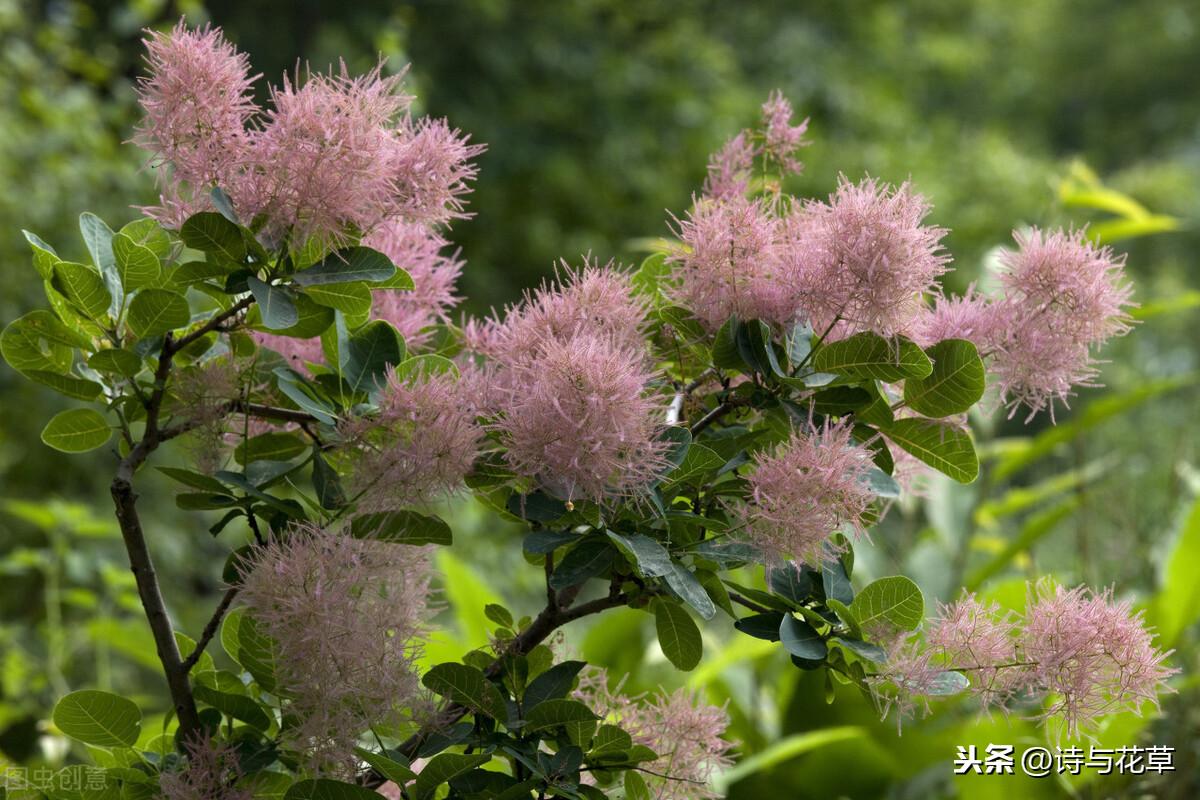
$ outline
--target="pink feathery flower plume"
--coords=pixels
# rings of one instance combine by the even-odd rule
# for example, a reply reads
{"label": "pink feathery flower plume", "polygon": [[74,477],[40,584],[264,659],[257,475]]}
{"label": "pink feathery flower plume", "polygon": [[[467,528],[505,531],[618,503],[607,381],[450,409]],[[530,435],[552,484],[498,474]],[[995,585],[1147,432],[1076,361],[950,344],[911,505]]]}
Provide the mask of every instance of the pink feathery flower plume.
{"label": "pink feathery flower plume", "polygon": [[601,715],[606,723],[617,725],[630,734],[633,741],[654,751],[659,757],[644,766],[652,772],[644,775],[654,797],[664,800],[702,800],[719,797],[710,783],[711,778],[732,764],[730,756],[731,744],[722,737],[730,721],[724,708],[705,703],[697,693],[681,688],[672,693],[661,690],[651,694],[630,696],[623,693],[624,679],[612,686],[605,670],[593,667],[582,675],[574,696]]}
{"label": "pink feathery flower plume", "polygon": [[1168,690],[1165,681],[1178,671],[1162,664],[1169,654],[1155,648],[1141,611],[1134,613],[1128,600],[1116,601],[1110,590],[1098,594],[1083,586],[1068,590],[1048,580],[1030,588],[1020,645],[1028,666],[1031,686],[1049,695],[1052,701],[1043,716],[1063,718],[1068,736],[1077,734],[1081,727],[1090,727],[1103,715],[1124,711],[1139,713],[1146,702],[1158,707],[1158,692]]}
{"label": "pink feathery flower plume", "polygon": [[795,558],[817,566],[830,556],[825,546],[831,535],[844,527],[855,533],[863,531],[864,518],[874,498],[865,478],[872,465],[872,456],[867,449],[853,441],[848,421],[833,423],[827,421],[809,433],[794,432],[787,441],[773,450],[756,454],[754,471],[748,477],[750,501],[739,510],[747,537],[768,563],[778,563]]}
{"label": "pink feathery flower plume", "polygon": [[1152,632],[1128,601],[1115,601],[1110,590],[1098,594],[1083,586],[1067,589],[1048,580],[1029,587],[1025,613],[1020,617],[966,593],[958,602],[939,606],[937,616],[927,622],[924,646],[915,635],[897,634],[886,665],[871,681],[885,708],[894,705],[909,711],[920,697],[933,694],[936,682],[945,670],[960,670],[969,682],[969,690],[988,706],[1005,709],[1016,700],[1049,698],[1041,719],[1061,718],[1070,737],[1092,726],[1103,715],[1125,711],[1139,713],[1146,702],[1158,707],[1158,693],[1172,691],[1165,681],[1179,671],[1163,665],[1169,654],[1154,647]]}
{"label": "pink feathery flower plume", "polygon": [[341,73],[309,74],[305,80],[285,78],[281,87],[272,87],[272,106],[265,114],[262,129],[255,134],[254,146],[255,168],[229,190],[239,213],[265,213],[270,222],[269,235],[278,240],[292,234],[299,243],[310,238],[337,244],[351,228],[368,233],[396,209],[397,185],[388,167],[397,143],[395,126],[412,99],[399,91],[401,76],[383,76],[379,65],[366,75],[351,78],[342,64]]}
{"label": "pink feathery flower plume", "polygon": [[1003,326],[1007,324],[1002,314],[998,313],[992,298],[978,293],[973,283],[962,296],[935,295],[932,307],[919,318],[912,331],[912,338],[924,348],[944,340],[953,338],[966,340],[975,344],[979,352],[986,355],[992,351],[1003,334]]}
{"label": "pink feathery flower plume", "polygon": [[1130,330],[1131,287],[1125,282],[1124,257],[1116,257],[1109,247],[1096,247],[1081,231],[1069,232],[1059,230],[1047,233],[1036,229],[1014,234],[1019,249],[1002,254],[1000,278],[1006,294],[993,311],[1000,318],[991,368],[1014,414],[1019,403],[1030,408],[1029,418],[1046,407],[1052,414],[1055,400],[1066,403],[1075,386],[1091,386],[1097,373],[1091,349]]}
{"label": "pink feathery flower plume", "polygon": [[472,337],[479,352],[506,365],[512,365],[540,357],[540,347],[549,342],[566,340],[581,334],[604,339],[621,348],[639,350],[645,347],[644,336],[648,306],[645,300],[635,293],[628,274],[612,261],[601,267],[595,260],[585,257],[581,268],[570,267],[564,260],[558,267],[556,280],[544,284],[532,293],[527,292],[521,303],[508,309],[503,321],[492,318],[472,326]]}
{"label": "pink feathery flower plume", "polygon": [[424,118],[418,121],[406,120],[402,135],[397,137],[389,157],[389,168],[396,194],[394,213],[408,220],[434,226],[448,224],[452,219],[465,217],[463,196],[470,192],[470,181],[476,177],[477,167],[470,161],[484,152],[486,146],[469,143],[469,136],[456,129],[452,129],[445,120]]}
{"label": "pink feathery flower plume", "polygon": [[145,115],[135,130],[133,142],[154,154],[155,164],[161,166],[159,181],[163,194],[160,206],[142,209],[153,216],[166,217],[175,225],[194,212],[209,206],[207,186],[228,184],[249,159],[249,137],[247,126],[261,111],[253,99],[253,84],[258,76],[251,76],[248,58],[227,41],[219,28],[206,27],[190,31],[181,20],[169,34],[150,31],[144,40],[149,75],[138,80],[137,94]]}
{"label": "pink feathery flower plume", "polygon": [[240,566],[239,597],[253,622],[277,644],[278,691],[287,701],[286,713],[293,722],[282,731],[283,742],[314,773],[350,776],[358,763],[354,751],[359,735],[372,726],[411,719],[414,707],[424,710],[426,701],[414,664],[430,611],[429,602],[430,567],[424,550],[351,536],[346,529],[328,530],[306,523],[275,536],[253,551]]}
{"label": "pink feathery flower plume", "polygon": [[731,139],[710,157],[707,175],[703,189],[704,196],[718,201],[729,200],[745,196],[748,186],[756,150],[748,131],[742,131]]}
{"label": "pink feathery flower plume", "polygon": [[923,295],[935,289],[937,278],[946,271],[949,257],[943,253],[940,242],[946,231],[942,228],[921,224],[931,207],[907,182],[894,189],[869,178],[853,185],[843,176],[827,203],[811,201],[788,219],[790,283],[797,291],[797,302],[819,333],[838,323],[833,336],[867,330],[886,337],[909,334],[924,309]]}
{"label": "pink feathery flower plume", "polygon": [[676,265],[676,285],[670,292],[672,300],[686,307],[711,331],[715,331],[733,314],[744,320],[759,319],[784,325],[794,322],[797,312],[786,276],[781,272],[777,237],[779,223],[763,202],[736,196],[722,202],[701,198],[683,221],[677,221],[677,233],[684,246],[683,250],[669,256],[668,262]]}
{"label": "pink feathery flower plume", "polygon": [[419,348],[428,342],[429,334],[425,329],[437,323],[448,321],[450,312],[460,300],[454,289],[464,264],[456,255],[443,252],[449,243],[438,232],[422,224],[393,219],[381,224],[362,243],[383,253],[412,277],[414,288],[410,290],[380,288],[373,290],[372,317],[388,321],[398,329],[410,349]]}
{"label": "pink feathery flower plume", "polygon": [[779,165],[785,173],[799,174],[804,166],[794,155],[799,148],[809,143],[802,138],[807,130],[808,122],[807,118],[798,125],[792,125],[793,109],[790,103],[780,91],[776,90],[769,95],[768,100],[762,105],[762,153],[768,159]]}
{"label": "pink feathery flower plume", "polygon": [[666,465],[664,455],[668,443],[658,438],[665,419],[665,404],[649,390],[653,375],[642,352],[620,347],[610,339],[583,333],[564,340],[550,339],[537,343],[537,359],[523,359],[505,368],[494,390],[501,413],[493,426],[505,444],[508,463],[515,472],[536,480],[542,487],[568,501],[583,498],[601,502],[610,497],[634,495],[659,476]]}
{"label": "pink feathery flower plume", "polygon": [[442,495],[459,489],[475,462],[483,432],[476,422],[476,401],[467,390],[470,384],[449,373],[402,379],[392,370],[379,397],[377,415],[349,420],[340,428],[345,440],[360,446],[351,458],[352,480],[349,487],[353,495],[360,495],[358,506],[365,511],[393,510],[433,500]]}
{"label": "pink feathery flower plume", "polygon": [[251,800],[254,794],[249,788],[239,788],[236,784],[243,776],[236,749],[231,745],[214,742],[207,736],[186,743],[187,763],[183,770],[162,772],[159,777],[159,786],[164,800]]}

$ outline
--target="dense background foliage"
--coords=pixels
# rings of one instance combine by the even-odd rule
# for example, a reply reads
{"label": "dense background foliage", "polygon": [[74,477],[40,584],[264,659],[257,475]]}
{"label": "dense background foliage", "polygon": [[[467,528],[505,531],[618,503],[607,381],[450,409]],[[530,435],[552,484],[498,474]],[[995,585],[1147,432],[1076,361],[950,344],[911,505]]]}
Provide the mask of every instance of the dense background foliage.
{"label": "dense background foliage", "polygon": [[[1196,556],[1200,551],[1200,513],[1194,510],[1199,409],[1194,388],[1197,219],[1200,214],[1200,14],[1188,3],[997,2],[859,3],[854,4],[618,2],[535,4],[488,0],[416,3],[291,4],[282,16],[260,3],[41,3],[0,1],[0,165],[7,190],[0,199],[0,317],[6,322],[34,306],[23,226],[55,243],[74,242],[77,211],[88,207],[118,225],[134,216],[127,206],[150,199],[152,181],[129,146],[141,26],[170,24],[181,13],[221,24],[271,78],[291,68],[295,52],[319,69],[341,54],[358,71],[383,51],[395,69],[410,61],[417,103],[489,144],[470,205],[477,218],[456,225],[453,237],[468,262],[461,288],[475,311],[512,301],[562,257],[639,258],[644,238],[667,233],[667,208],[685,208],[710,151],[752,118],[769,89],[782,88],[812,121],[806,172],[791,186],[798,194],[825,195],[839,170],[899,181],[911,176],[931,200],[957,259],[954,286],[987,280],[988,253],[1019,223],[1102,222],[1128,259],[1146,317],[1136,334],[1107,350],[1106,389],[1084,392],[1055,433],[984,419],[985,476],[973,487],[930,486],[928,500],[903,507],[860,553],[866,575],[902,571],[942,597],[963,582],[1007,603],[1026,574],[1052,572],[1068,583],[1085,579],[1143,599],[1187,676],[1195,670]],[[53,698],[71,688],[139,685],[150,699],[160,688],[103,492],[105,454],[65,461],[41,445],[25,410],[60,402],[0,369],[3,583],[0,589],[0,753],[12,762],[55,763],[65,745],[40,725]],[[907,726],[902,738],[853,692],[826,707],[821,687],[742,645],[685,678],[731,706],[734,735],[764,756],[732,792],[904,797],[949,792],[953,745],[1040,736],[1021,720],[978,722],[967,712]],[[457,638],[438,657],[481,642],[489,627],[479,610],[493,591],[478,575],[518,555],[502,529],[475,530],[476,510],[453,510],[463,543],[440,563]],[[168,598],[184,617],[202,614],[217,590],[210,570],[189,567],[226,554],[146,483],[152,534],[172,576]],[[1143,730],[1116,720],[1106,738],[1175,745],[1180,774],[1135,788],[1162,796],[1191,797],[1195,790],[1195,695],[1185,679],[1162,720]],[[576,642],[587,659],[634,671],[639,686],[681,680],[619,612]],[[512,568],[529,579],[528,594],[501,598],[517,611],[535,610],[538,575]],[[959,788],[965,797],[1013,790],[1017,778]],[[1017,790],[1054,797],[1066,788],[1047,779]],[[1085,789],[1099,796],[1136,790],[1116,784]]]}

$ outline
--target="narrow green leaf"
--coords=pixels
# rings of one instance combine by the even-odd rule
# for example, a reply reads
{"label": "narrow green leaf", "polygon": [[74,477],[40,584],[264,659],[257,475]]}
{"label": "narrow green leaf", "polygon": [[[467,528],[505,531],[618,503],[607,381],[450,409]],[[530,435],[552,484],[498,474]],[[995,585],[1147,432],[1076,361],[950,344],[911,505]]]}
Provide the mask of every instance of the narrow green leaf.
{"label": "narrow green leaf", "polygon": [[672,571],[665,574],[664,579],[673,591],[685,602],[694,609],[706,620],[714,618],[716,611],[716,607],[703,585],[691,571],[679,564],[672,564]]}
{"label": "narrow green leaf", "polygon": [[450,527],[440,518],[408,510],[363,514],[354,518],[351,524],[351,534],[357,538],[371,538],[393,543],[417,546],[432,544],[449,546],[452,542],[452,533]]}
{"label": "narrow green leaf", "polygon": [[123,291],[114,256],[113,241],[114,234],[110,227],[96,215],[85,211],[79,218],[80,230],[92,260],[98,271],[109,296],[109,304],[105,312],[115,319],[119,312]]}
{"label": "narrow green leaf", "polygon": [[258,460],[289,461],[307,450],[309,446],[300,437],[292,433],[273,431],[254,436],[238,445],[233,454],[238,464],[245,464]]}
{"label": "narrow green leaf", "polygon": [[668,551],[656,541],[642,534],[623,535],[608,530],[607,535],[618,547],[642,577],[661,577],[671,574],[674,568]]}

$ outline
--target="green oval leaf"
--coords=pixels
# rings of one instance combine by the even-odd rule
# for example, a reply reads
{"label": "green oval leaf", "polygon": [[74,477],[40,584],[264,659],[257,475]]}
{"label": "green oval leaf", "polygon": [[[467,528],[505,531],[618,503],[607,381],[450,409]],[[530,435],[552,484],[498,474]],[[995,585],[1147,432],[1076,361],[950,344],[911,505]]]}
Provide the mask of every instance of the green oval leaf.
{"label": "green oval leaf", "polygon": [[689,671],[696,667],[702,655],[703,647],[700,631],[686,610],[677,604],[657,599],[653,605],[658,639],[661,649],[671,663],[681,670]]}
{"label": "green oval leaf", "polygon": [[587,706],[580,701],[564,698],[544,700],[526,712],[526,723],[525,730],[531,731],[551,727],[563,726],[572,723],[580,723],[593,722],[600,718]]}
{"label": "green oval leaf", "polygon": [[136,243],[128,236],[119,232],[112,238],[112,248],[115,260],[117,274],[125,292],[156,285],[161,276],[161,265],[158,257],[148,248]]}
{"label": "green oval leaf", "polygon": [[283,800],[381,800],[381,795],[367,788],[354,784],[326,778],[319,778],[300,781],[291,785],[283,796]]}
{"label": "green oval leaf", "polygon": [[[460,754],[444,753],[434,757],[422,769],[415,782],[413,788],[416,800],[427,800],[432,797],[439,786],[488,762],[493,757],[489,754]],[[313,800],[359,800],[356,798],[321,798]],[[293,800],[291,797],[284,800]]]}
{"label": "green oval leaf", "polygon": [[[359,246],[337,251],[325,257],[320,263],[295,273],[293,280],[302,286],[311,286],[323,284],[335,284],[359,281],[376,282],[386,281],[397,273],[396,267],[386,255],[372,248]],[[406,285],[393,288],[413,288],[411,278]]]}
{"label": "green oval leaf", "polygon": [[365,282],[351,282],[347,283],[334,283],[311,286],[305,289],[305,294],[318,304],[341,311],[350,317],[369,315],[372,303],[372,292]]}
{"label": "green oval leaf", "polygon": [[928,356],[914,343],[902,337],[893,340],[889,340],[870,332],[863,332],[845,339],[823,345],[812,355],[811,366],[815,371],[865,377],[892,382],[907,378],[928,376],[932,370],[932,364]]}
{"label": "green oval leaf", "polygon": [[85,744],[107,747],[131,747],[137,742],[140,732],[142,714],[136,704],[126,698],[106,692],[90,690],[71,692],[57,702],[52,717],[55,725],[67,735]]}
{"label": "green oval leaf", "polygon": [[101,274],[92,268],[84,265],[70,262],[59,262],[55,267],[55,285],[59,287],[70,302],[91,320],[100,320],[109,312],[112,301],[112,295]]}
{"label": "green oval leaf", "polygon": [[887,438],[923,462],[961,483],[970,483],[978,476],[979,468],[978,458],[969,434],[955,425],[921,418],[904,418],[880,429]]}
{"label": "green oval leaf", "polygon": [[57,450],[69,453],[77,453],[89,451],[102,446],[111,438],[112,430],[105,418],[95,410],[79,408],[61,412],[53,417],[42,431],[41,438],[44,443]]}
{"label": "green oval leaf", "polygon": [[387,368],[401,363],[405,355],[404,341],[394,327],[385,321],[377,320],[362,327],[348,338],[342,374],[352,391],[369,391],[383,383]]}
{"label": "green oval leaf", "polygon": [[140,338],[146,338],[187,326],[191,320],[191,314],[186,298],[172,291],[161,289],[148,289],[140,292],[134,297],[128,310],[127,323],[130,329]]}
{"label": "green oval leaf", "polygon": [[240,228],[217,212],[201,212],[187,219],[180,228],[180,235],[185,245],[205,253],[213,254],[225,260],[240,263],[244,260],[246,253],[245,243]]}
{"label": "green oval leaf", "polygon": [[247,280],[249,288],[259,307],[263,323],[268,328],[274,330],[286,329],[296,325],[299,321],[299,313],[289,293],[282,287],[269,284],[251,275]]}
{"label": "green oval leaf", "polygon": [[354,518],[351,524],[351,534],[357,538],[371,538],[392,543],[411,545],[450,545],[452,541],[452,533],[449,525],[439,518],[407,510],[363,514]]}
{"label": "green oval leaf", "polygon": [[503,696],[480,669],[464,664],[451,662],[435,665],[422,677],[422,684],[432,692],[495,719],[503,720],[507,718],[507,711]]}
{"label": "green oval leaf", "polygon": [[141,359],[134,353],[128,350],[112,348],[98,351],[89,357],[87,361],[88,367],[99,372],[118,375],[131,378],[137,375],[141,368]]}
{"label": "green oval leaf", "polygon": [[903,630],[915,630],[924,618],[924,600],[920,588],[909,578],[902,576],[891,576],[879,579],[869,584],[860,591],[850,605],[850,609],[859,625],[864,627],[874,623],[887,622]]}
{"label": "green oval leaf", "polygon": [[933,361],[932,373],[923,378],[912,378],[906,381],[904,389],[904,399],[907,405],[918,413],[928,417],[943,417],[966,412],[981,398],[985,389],[985,368],[974,343],[960,339],[947,339],[932,346],[926,351]]}
{"label": "green oval leaf", "polygon": [[828,653],[827,645],[820,635],[812,625],[791,615],[787,614],[783,616],[780,626],[779,635],[780,642],[791,655],[808,660],[820,660],[825,658]]}

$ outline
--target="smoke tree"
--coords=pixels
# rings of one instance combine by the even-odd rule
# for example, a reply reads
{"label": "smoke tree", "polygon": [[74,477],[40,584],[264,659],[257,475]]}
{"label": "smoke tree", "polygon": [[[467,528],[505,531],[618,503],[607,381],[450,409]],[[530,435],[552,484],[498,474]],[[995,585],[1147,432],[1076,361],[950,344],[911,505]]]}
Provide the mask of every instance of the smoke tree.
{"label": "smoke tree", "polygon": [[[550,638],[571,622],[622,606],[643,609],[672,665],[690,671],[703,659],[701,623],[776,642],[796,666],[870,692],[884,713],[905,714],[939,696],[971,692],[987,707],[1023,708],[1086,731],[1101,715],[1154,703],[1172,673],[1139,616],[1109,592],[1036,583],[1020,616],[968,596],[927,616],[921,590],[903,575],[852,587],[854,544],[924,469],[967,483],[979,472],[966,413],[982,401],[1032,416],[1066,402],[1075,386],[1092,385],[1097,346],[1130,330],[1123,260],[1077,231],[1022,231],[1001,260],[1000,294],[945,297],[938,284],[951,262],[915,188],[843,178],[828,199],[798,199],[783,192],[782,179],[798,170],[806,129],[780,94],[769,97],[759,127],[739,133],[713,156],[703,191],[671,226],[677,240],[634,270],[584,259],[495,317],[451,321],[461,260],[448,249],[448,225],[462,216],[479,146],[444,121],[414,116],[397,76],[339,71],[288,76],[257,106],[248,61],[216,29],[179,27],[146,38],[148,73],[138,88],[145,114],[133,140],[152,155],[162,201],[116,231],[89,213],[80,221],[91,264],[72,263],[26,232],[49,305],[8,324],[0,341],[4,358],[19,374],[81,402],[45,425],[44,443],[67,453],[113,448],[112,500],[174,710],[161,733],[141,730],[141,710],[126,697],[86,689],[61,698],[53,717],[62,732],[90,746],[110,790],[189,798],[477,797],[713,797],[709,778],[735,758],[723,710],[686,691],[628,694],[623,677],[573,659]],[[491,605],[492,643],[455,661],[417,669],[438,606],[429,551],[452,544],[451,528],[428,510],[448,494],[525,523],[524,560],[545,575],[545,607],[531,619]],[[136,481],[151,466],[179,484],[178,509],[211,518],[211,535],[228,540],[227,589],[203,631],[174,630],[138,513]],[[209,653],[216,639],[239,670],[220,669]],[[159,450],[175,439],[187,463],[164,463]]]}

